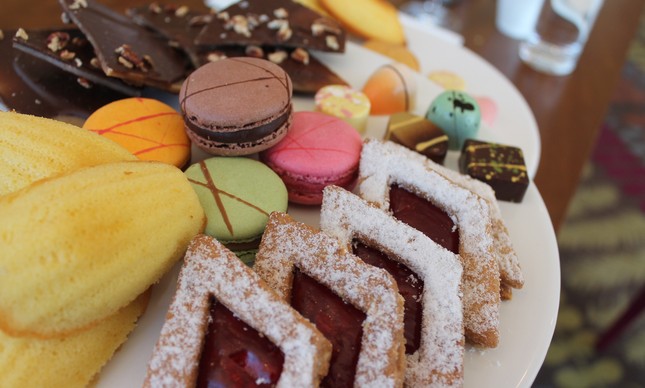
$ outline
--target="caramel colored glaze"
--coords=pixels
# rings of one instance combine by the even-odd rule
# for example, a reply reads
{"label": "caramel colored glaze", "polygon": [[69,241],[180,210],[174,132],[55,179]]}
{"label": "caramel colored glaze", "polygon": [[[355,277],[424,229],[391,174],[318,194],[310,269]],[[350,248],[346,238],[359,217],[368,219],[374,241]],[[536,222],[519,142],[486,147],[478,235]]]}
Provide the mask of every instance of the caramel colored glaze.
{"label": "caramel colored glaze", "polygon": [[366,317],[364,313],[344,301],[330,290],[305,274],[296,269],[294,273],[291,304],[301,314],[315,324],[318,329],[332,344],[332,353],[329,372],[321,383],[320,387],[353,387],[354,379],[359,354],[361,349],[362,332],[362,324]]}
{"label": "caramel colored glaze", "polygon": [[368,246],[357,240],[353,240],[352,245],[353,253],[362,259],[366,263],[384,269],[393,276],[396,282],[400,293],[404,299],[404,334],[406,342],[406,354],[412,354],[418,350],[420,344],[422,321],[422,305],[421,301],[424,285],[423,281],[412,271],[408,267],[403,264],[391,259],[385,254],[376,249]]}
{"label": "caramel colored glaze", "polygon": [[427,200],[416,195],[396,185],[390,186],[390,208],[394,217],[420,231],[437,243],[456,254],[459,254],[459,233],[458,229],[450,217],[441,209]]}
{"label": "caramel colored glaze", "polygon": [[260,335],[256,330],[234,316],[234,314],[223,305],[213,300],[211,304],[209,325],[200,361],[196,387],[266,387],[275,386],[281,374],[284,361],[284,356],[281,350],[264,336]]}

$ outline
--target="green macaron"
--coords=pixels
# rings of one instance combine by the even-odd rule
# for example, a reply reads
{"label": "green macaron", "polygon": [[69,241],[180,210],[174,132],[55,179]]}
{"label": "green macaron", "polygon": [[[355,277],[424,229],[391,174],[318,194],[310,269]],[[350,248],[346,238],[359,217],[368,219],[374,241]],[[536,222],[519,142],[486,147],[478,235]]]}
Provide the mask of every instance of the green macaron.
{"label": "green macaron", "polygon": [[237,254],[246,263],[252,262],[269,217],[270,213],[274,211],[287,212],[288,197],[286,188],[280,177],[264,164],[256,160],[244,157],[213,157],[191,165],[185,173],[198,196],[207,218],[205,233],[215,238]]}

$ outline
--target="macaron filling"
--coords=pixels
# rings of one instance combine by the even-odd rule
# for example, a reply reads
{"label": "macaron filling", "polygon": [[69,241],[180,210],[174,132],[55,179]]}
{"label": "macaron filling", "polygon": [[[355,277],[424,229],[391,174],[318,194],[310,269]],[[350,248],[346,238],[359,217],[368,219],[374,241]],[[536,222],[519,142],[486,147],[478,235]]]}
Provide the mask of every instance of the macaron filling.
{"label": "macaron filling", "polygon": [[208,140],[220,143],[245,143],[258,141],[268,136],[281,128],[287,123],[292,111],[292,106],[290,103],[285,112],[277,118],[267,122],[266,121],[253,123],[245,125],[246,129],[235,130],[238,126],[222,127],[212,126],[211,128],[197,125],[187,118],[185,121],[186,127],[195,134]]}

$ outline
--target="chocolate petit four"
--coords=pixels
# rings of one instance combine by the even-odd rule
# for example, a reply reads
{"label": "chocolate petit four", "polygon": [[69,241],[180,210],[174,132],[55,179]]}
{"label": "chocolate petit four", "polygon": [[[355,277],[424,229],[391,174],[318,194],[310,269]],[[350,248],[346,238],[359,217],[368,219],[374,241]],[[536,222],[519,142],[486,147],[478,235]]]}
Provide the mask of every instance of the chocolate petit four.
{"label": "chocolate petit four", "polygon": [[369,78],[363,87],[362,91],[369,99],[371,103],[370,115],[386,115],[409,111],[415,108],[416,102],[417,87],[414,73],[408,66],[398,63],[393,63],[379,67]]}
{"label": "chocolate petit four", "polygon": [[487,347],[496,347],[499,338],[500,281],[498,264],[493,254],[492,222],[488,203],[476,194],[456,184],[427,166],[431,161],[421,155],[394,143],[368,139],[363,146],[360,163],[358,192],[362,198],[392,213],[394,217],[419,230],[447,249],[460,255],[464,269],[463,286],[464,321],[466,338],[471,343]]}
{"label": "chocolate petit four", "polygon": [[332,346],[315,327],[284,301],[262,279],[215,239],[199,234],[190,243],[180,272],[176,291],[148,366],[144,387],[238,386],[261,385],[283,387],[317,386],[328,370]]}
{"label": "chocolate petit four", "polygon": [[529,181],[522,150],[517,147],[469,139],[465,141],[459,161],[459,167],[461,172],[490,185],[493,189],[497,198],[501,200],[513,202],[521,202],[528,187]]}
{"label": "chocolate petit four", "polygon": [[283,213],[272,213],[253,268],[280,296],[283,300],[287,301],[306,318],[312,321],[323,334],[332,342],[334,353],[329,372],[321,382],[322,386],[356,386],[399,387],[403,383],[405,368],[405,347],[403,317],[404,313],[403,298],[399,295],[396,281],[384,270],[367,264],[349,252],[335,239],[304,224],[295,221]]}
{"label": "chocolate petit four", "polygon": [[440,246],[419,231],[396,219],[381,209],[369,204],[354,194],[335,186],[325,188],[321,214],[321,227],[324,232],[338,240],[366,263],[385,269],[395,278],[400,292],[404,299],[405,312],[404,317],[407,362],[405,386],[436,386],[446,387],[463,385],[463,362],[464,344],[461,282],[462,268],[459,256]]}
{"label": "chocolate petit four", "polygon": [[448,137],[440,128],[425,118],[408,112],[400,112],[392,115],[389,120],[386,133],[383,139],[397,143],[426,156],[438,164],[443,164],[448,150]]}
{"label": "chocolate petit four", "polygon": [[474,137],[479,130],[481,118],[481,115],[478,103],[474,98],[465,92],[457,90],[447,90],[436,97],[432,102],[426,114],[426,118],[441,128],[449,136],[449,150],[460,150],[465,140]]}

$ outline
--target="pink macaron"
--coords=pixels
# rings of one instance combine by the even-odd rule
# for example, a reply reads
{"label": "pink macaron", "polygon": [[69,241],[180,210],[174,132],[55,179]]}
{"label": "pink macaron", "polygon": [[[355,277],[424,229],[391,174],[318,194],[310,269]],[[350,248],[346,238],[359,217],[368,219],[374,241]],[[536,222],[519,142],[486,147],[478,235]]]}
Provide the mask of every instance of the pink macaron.
{"label": "pink macaron", "polygon": [[322,193],[324,188],[329,185],[336,185],[351,190],[356,182],[362,142],[360,135],[352,126],[341,119],[319,112],[295,112],[293,116],[291,128],[286,137],[273,147],[261,153],[260,158],[282,178],[287,188],[290,202],[309,205],[319,205],[322,201]]}

